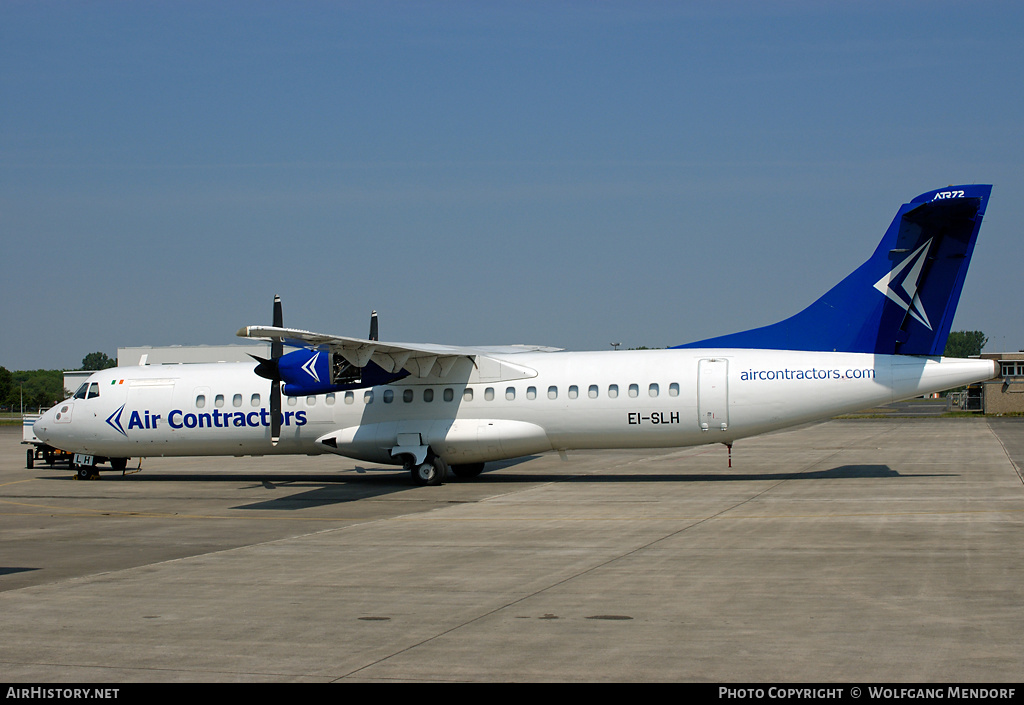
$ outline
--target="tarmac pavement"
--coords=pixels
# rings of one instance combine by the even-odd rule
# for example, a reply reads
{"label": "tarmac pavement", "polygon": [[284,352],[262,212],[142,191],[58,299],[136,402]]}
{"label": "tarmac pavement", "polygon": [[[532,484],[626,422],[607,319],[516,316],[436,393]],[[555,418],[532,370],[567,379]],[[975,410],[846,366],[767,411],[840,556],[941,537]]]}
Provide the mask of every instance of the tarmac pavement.
{"label": "tarmac pavement", "polygon": [[575,452],[565,461],[553,454],[491,465],[479,479],[417,488],[397,469],[377,469],[335,457],[146,459],[138,474],[105,473],[99,481],[75,481],[67,470],[25,469],[19,428],[0,428],[0,665],[5,682],[664,681],[709,682],[1017,682],[1024,671],[1024,481],[1024,419],[890,419],[838,420],[737,442],[729,469],[724,446],[648,451]]}

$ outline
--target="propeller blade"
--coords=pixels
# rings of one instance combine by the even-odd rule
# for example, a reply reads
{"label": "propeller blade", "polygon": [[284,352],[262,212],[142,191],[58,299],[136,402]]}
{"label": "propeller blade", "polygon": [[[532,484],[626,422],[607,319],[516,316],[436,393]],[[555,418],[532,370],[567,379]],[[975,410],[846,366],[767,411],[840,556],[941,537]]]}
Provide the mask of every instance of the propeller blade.
{"label": "propeller blade", "polygon": [[270,408],[271,424],[271,440],[272,446],[276,446],[280,440],[281,420],[281,389],[280,382],[275,380],[271,386]]}
{"label": "propeller blade", "polygon": [[377,313],[375,310],[371,312],[370,329],[369,335],[368,339],[372,341],[379,341],[378,332],[378,320]]}
{"label": "propeller blade", "polygon": [[[270,360],[262,362],[257,366],[256,373],[260,374],[261,367],[266,374],[259,375],[271,379],[270,409],[271,423],[271,440],[272,446],[276,446],[280,440],[281,422],[281,388],[278,361],[283,354],[283,344],[279,339],[271,342],[271,356]],[[283,311],[280,295],[275,295],[273,307],[273,327],[283,328]]]}
{"label": "propeller blade", "polygon": [[[273,326],[279,328],[283,328],[283,313],[281,299],[279,295],[275,295],[273,309]],[[283,342],[276,340],[271,343],[271,359],[280,358],[283,353]]]}

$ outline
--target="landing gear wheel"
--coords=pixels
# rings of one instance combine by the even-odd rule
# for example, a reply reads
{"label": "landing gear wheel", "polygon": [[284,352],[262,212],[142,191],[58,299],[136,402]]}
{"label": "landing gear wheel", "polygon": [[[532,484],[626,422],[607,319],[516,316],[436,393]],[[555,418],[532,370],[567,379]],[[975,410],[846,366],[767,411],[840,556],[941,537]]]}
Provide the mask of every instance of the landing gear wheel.
{"label": "landing gear wheel", "polygon": [[127,466],[128,458],[111,458],[109,461],[112,469],[124,472]]}
{"label": "landing gear wheel", "polygon": [[94,466],[79,465],[76,469],[76,478],[79,480],[88,480],[97,479],[99,476]]}
{"label": "landing gear wheel", "polygon": [[469,479],[474,478],[480,475],[484,468],[484,462],[477,463],[454,465],[450,466],[453,474],[460,479]]}
{"label": "landing gear wheel", "polygon": [[411,469],[411,476],[414,483],[419,486],[438,486],[443,484],[448,468],[447,464],[440,458],[434,457],[419,465],[414,465]]}
{"label": "landing gear wheel", "polygon": [[34,466],[35,451],[32,449],[28,449],[26,459],[26,469],[32,469]]}

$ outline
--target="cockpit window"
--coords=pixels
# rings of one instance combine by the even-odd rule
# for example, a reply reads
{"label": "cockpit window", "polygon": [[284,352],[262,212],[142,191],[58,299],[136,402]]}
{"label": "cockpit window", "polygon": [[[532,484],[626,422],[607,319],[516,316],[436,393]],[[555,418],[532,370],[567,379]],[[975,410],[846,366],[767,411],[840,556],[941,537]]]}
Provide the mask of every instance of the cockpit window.
{"label": "cockpit window", "polygon": [[100,394],[99,389],[99,384],[96,382],[91,383],[85,382],[78,388],[73,396],[74,399],[88,399],[99,397]]}

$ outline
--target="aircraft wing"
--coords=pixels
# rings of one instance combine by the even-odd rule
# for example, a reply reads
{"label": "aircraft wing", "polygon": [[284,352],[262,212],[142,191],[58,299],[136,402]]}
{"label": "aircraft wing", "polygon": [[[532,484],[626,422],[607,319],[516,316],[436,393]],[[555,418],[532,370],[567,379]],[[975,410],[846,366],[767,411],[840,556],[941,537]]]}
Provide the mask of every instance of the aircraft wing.
{"label": "aircraft wing", "polygon": [[559,349],[540,346],[520,345],[476,347],[451,346],[432,344],[414,344],[387,342],[318,333],[302,330],[268,326],[245,326],[236,333],[240,337],[277,341],[295,347],[328,351],[341,356],[353,366],[361,368],[372,362],[389,374],[403,369],[418,377],[428,377],[437,367],[439,376],[444,377],[449,373],[459,359],[467,359],[475,364],[476,356],[498,354],[511,354],[534,351],[552,352]]}

